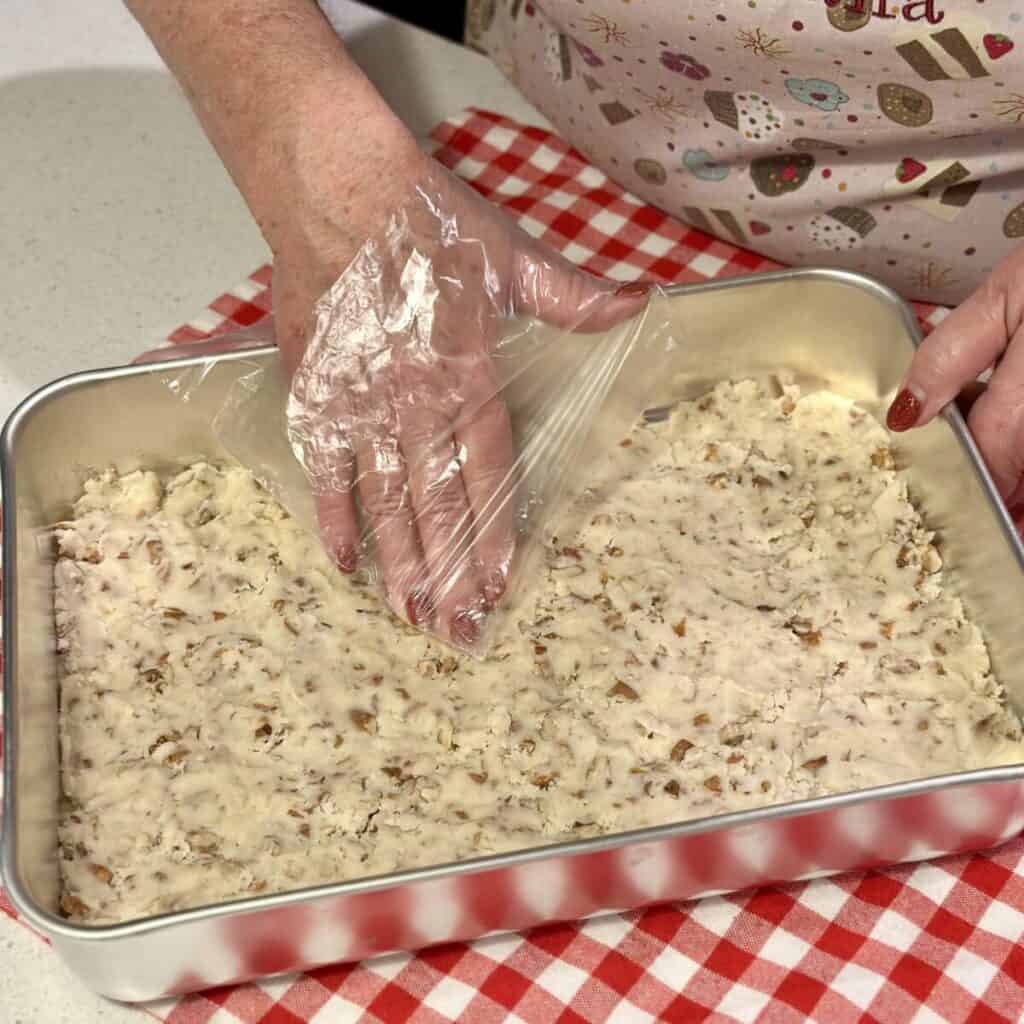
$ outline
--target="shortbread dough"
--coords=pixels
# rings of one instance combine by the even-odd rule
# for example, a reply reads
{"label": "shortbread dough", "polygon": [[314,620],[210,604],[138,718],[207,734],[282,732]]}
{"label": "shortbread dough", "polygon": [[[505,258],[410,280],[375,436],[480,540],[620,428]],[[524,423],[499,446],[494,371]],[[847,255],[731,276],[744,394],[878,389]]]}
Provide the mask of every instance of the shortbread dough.
{"label": "shortbread dough", "polygon": [[65,914],[80,921],[114,922],[200,905],[984,766],[1024,761],[1021,726],[991,674],[984,641],[944,582],[941,561],[896,469],[884,429],[850,402],[828,393],[777,392],[747,382],[721,385],[701,400],[681,405],[667,422],[641,424],[617,446],[595,484],[569,510],[580,531],[548,539],[545,567],[484,663],[459,656],[392,618],[372,585],[336,573],[318,544],[244,470],[198,464],[163,482],[152,472],[97,475],[57,531],[56,619],[62,665],[60,728],[65,799],[60,828]]}

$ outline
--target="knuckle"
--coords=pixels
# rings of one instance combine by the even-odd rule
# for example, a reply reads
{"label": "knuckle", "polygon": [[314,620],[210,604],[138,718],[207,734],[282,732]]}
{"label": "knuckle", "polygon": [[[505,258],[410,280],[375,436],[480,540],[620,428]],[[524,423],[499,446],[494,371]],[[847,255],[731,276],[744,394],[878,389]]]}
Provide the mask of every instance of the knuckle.
{"label": "knuckle", "polygon": [[432,417],[416,416],[402,424],[402,446],[405,451],[417,453],[416,458],[442,464],[450,457],[451,449],[450,428],[446,422]]}
{"label": "knuckle", "polygon": [[505,402],[497,395],[493,395],[479,408],[474,419],[490,433],[511,433],[511,428],[510,416]]}
{"label": "knuckle", "polygon": [[987,395],[991,404],[1010,414],[1024,404],[1024,375],[1014,372],[1014,368],[1005,364],[997,367],[987,385]]}
{"label": "knuckle", "polygon": [[459,426],[459,438],[465,449],[466,462],[473,464],[478,473],[490,467],[505,469],[514,457],[514,444],[511,417],[503,400],[497,395],[487,401]]}
{"label": "knuckle", "polygon": [[372,489],[361,489],[360,494],[364,508],[372,521],[388,521],[403,515],[407,507],[407,502],[402,494],[390,491],[380,491]]}
{"label": "knuckle", "polygon": [[436,525],[450,524],[460,519],[466,512],[467,506],[464,498],[460,479],[453,475],[446,478],[439,478],[426,487],[422,516],[431,520]]}
{"label": "knuckle", "polygon": [[933,335],[929,342],[921,346],[913,360],[912,375],[915,379],[925,380],[949,386],[961,375],[962,352],[955,341]]}
{"label": "knuckle", "polygon": [[395,471],[377,468],[364,473],[359,483],[359,495],[366,513],[374,520],[388,520],[403,514],[408,510],[408,497],[404,479]]}
{"label": "knuckle", "polygon": [[494,364],[490,358],[477,352],[471,352],[458,369],[457,389],[466,404],[472,403],[479,408],[499,394],[500,388]]}
{"label": "knuckle", "polygon": [[319,471],[313,476],[311,488],[314,497],[318,499],[331,499],[351,494],[352,488],[351,475],[340,469],[336,469],[332,471]]}

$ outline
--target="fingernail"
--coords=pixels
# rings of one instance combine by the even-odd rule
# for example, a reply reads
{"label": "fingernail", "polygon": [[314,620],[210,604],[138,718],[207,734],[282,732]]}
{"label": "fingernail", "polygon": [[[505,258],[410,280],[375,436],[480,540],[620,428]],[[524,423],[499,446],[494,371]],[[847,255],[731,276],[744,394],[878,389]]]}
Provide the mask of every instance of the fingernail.
{"label": "fingernail", "polygon": [[335,555],[336,563],[343,573],[350,573],[354,572],[357,566],[357,554],[355,549],[352,545],[346,544],[339,544],[335,551]]}
{"label": "fingernail", "polygon": [[896,432],[900,432],[908,430],[916,424],[920,416],[922,405],[921,398],[907,388],[903,388],[896,396],[887,413],[886,424],[889,430]]}
{"label": "fingernail", "polygon": [[649,293],[651,286],[645,282],[639,281],[635,281],[620,285],[616,290],[615,294],[621,297],[636,298],[645,296]]}
{"label": "fingernail", "polygon": [[456,614],[451,621],[451,631],[454,638],[467,646],[472,647],[479,640],[481,632],[480,620],[484,617],[480,611],[465,610]]}
{"label": "fingernail", "polygon": [[420,590],[414,590],[409,596],[406,603],[406,609],[409,622],[415,627],[430,619],[431,611],[428,595]]}
{"label": "fingernail", "polygon": [[494,571],[490,576],[483,588],[483,593],[486,604],[492,608],[496,606],[505,593],[507,584],[505,574],[499,571]]}

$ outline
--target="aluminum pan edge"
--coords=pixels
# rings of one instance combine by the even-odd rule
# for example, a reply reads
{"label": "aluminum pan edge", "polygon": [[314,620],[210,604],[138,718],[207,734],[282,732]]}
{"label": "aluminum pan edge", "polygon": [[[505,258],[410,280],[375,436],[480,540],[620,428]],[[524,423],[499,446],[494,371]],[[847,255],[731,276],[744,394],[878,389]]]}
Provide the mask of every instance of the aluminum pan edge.
{"label": "aluminum pan edge", "polygon": [[632,845],[705,834],[770,821],[787,819],[881,801],[916,796],[963,786],[1024,782],[1024,764],[956,773],[766,807],[588,839],[536,847],[445,864],[305,888],[267,896],[246,898],[157,915],[119,924],[90,926],[77,925],[38,907],[9,872],[8,855],[14,852],[5,839],[4,860],[4,884],[15,908],[35,927],[49,936],[88,941],[100,941],[144,935],[171,926],[208,920],[230,913],[249,913],[274,909],[321,898],[340,897],[381,891],[417,883],[517,866],[541,860],[610,852]]}
{"label": "aluminum pan edge", "polygon": [[[5,786],[3,816],[6,823],[0,853],[0,869],[15,907],[29,923],[51,937],[89,943],[144,935],[177,925],[273,909],[318,899],[381,891],[440,878],[474,874],[550,859],[611,851],[635,844],[699,835],[774,820],[779,820],[965,786],[1024,781],[1024,764],[957,773],[667,825],[477,858],[460,862],[330,884],[179,911],[115,925],[91,926],[75,925],[36,905],[20,882],[15,861],[16,786]],[[157,364],[88,371],[64,377],[35,391],[12,412],[0,438],[0,485],[7,496],[15,491],[12,449],[21,423],[34,408],[53,396],[95,382],[204,364],[209,357],[187,357]],[[732,278],[726,281],[668,287],[663,291],[672,297],[788,281],[823,279],[858,289],[897,309],[907,333],[917,345],[921,336],[911,309],[890,288],[853,272],[811,268]],[[8,554],[3,567],[4,674],[6,679],[17,664],[14,623],[16,619],[16,511],[12,504],[3,517],[3,545]],[[944,414],[960,444],[967,450],[983,490],[996,508],[1001,508],[994,485],[960,414],[952,405]],[[17,716],[18,688],[7,686],[4,713],[4,766],[6,778],[13,779],[18,752]],[[1024,549],[1005,510],[1001,510],[1000,522],[1019,566],[1024,570]],[[219,356],[218,360],[244,360],[273,351],[270,347]]]}

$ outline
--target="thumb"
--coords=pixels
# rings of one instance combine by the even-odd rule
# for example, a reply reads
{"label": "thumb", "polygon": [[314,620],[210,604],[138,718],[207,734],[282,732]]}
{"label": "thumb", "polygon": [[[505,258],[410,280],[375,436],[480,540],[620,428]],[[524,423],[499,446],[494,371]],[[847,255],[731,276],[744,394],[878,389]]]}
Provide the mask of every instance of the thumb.
{"label": "thumb", "polygon": [[1024,327],[1012,338],[991,379],[988,386],[972,407],[968,419],[968,425],[989,469],[1000,495],[1014,506],[1021,504],[1020,484],[1024,473]]}
{"label": "thumb", "polygon": [[517,312],[525,313],[553,326],[586,333],[606,330],[638,314],[645,308],[654,287],[640,281],[617,286],[579,269],[565,258],[538,245],[533,245],[519,250],[516,257],[513,300]]}
{"label": "thumb", "polygon": [[887,427],[897,432],[924,425],[940,413],[942,409],[997,361],[1021,322],[1021,304],[1012,300],[1013,265],[1004,265],[996,270],[985,283],[946,318],[919,346],[887,416]]}

